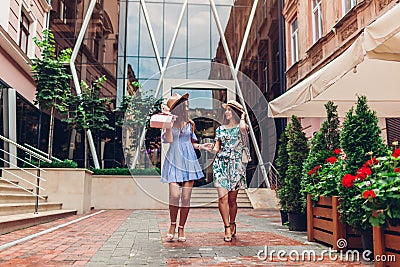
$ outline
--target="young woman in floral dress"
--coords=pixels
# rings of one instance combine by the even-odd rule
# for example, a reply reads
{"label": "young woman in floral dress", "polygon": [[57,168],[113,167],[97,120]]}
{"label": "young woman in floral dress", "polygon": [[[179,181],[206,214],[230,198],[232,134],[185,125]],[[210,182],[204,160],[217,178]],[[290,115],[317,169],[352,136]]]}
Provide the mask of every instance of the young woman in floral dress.
{"label": "young woman in floral dress", "polygon": [[208,150],[217,154],[213,164],[214,181],[214,185],[217,189],[219,198],[219,209],[225,228],[224,241],[230,242],[236,233],[237,200],[238,190],[246,188],[246,164],[242,160],[242,154],[247,144],[247,135],[248,127],[245,121],[245,114],[242,105],[236,101],[232,100],[224,104],[225,112],[225,116],[227,123],[217,128],[215,142],[212,146],[208,145]]}

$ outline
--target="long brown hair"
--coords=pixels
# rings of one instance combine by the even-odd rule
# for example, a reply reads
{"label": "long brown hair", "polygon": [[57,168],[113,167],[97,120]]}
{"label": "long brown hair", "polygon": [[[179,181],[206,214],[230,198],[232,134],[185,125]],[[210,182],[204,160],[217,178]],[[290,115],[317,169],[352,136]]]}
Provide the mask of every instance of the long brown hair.
{"label": "long brown hair", "polygon": [[[176,121],[185,123],[188,122],[191,124],[192,124],[192,128],[194,131],[195,127],[195,124],[193,120],[189,119],[189,114],[188,110],[185,109],[186,106],[184,104],[185,101],[189,101],[186,99],[180,99],[173,109],[171,111],[172,114],[178,116]],[[185,113],[186,117],[181,116]]]}

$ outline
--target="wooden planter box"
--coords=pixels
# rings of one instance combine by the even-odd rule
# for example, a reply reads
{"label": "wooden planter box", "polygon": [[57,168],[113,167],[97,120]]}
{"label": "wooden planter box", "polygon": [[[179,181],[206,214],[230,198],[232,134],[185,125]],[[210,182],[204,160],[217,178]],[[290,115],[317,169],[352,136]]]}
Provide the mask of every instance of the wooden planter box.
{"label": "wooden planter box", "polygon": [[387,261],[375,261],[374,266],[379,267],[396,267],[400,266],[400,226],[390,226],[386,228],[374,227],[373,228],[374,257],[378,256],[381,259]]}
{"label": "wooden planter box", "polygon": [[361,240],[360,236],[353,232],[349,226],[339,220],[338,208],[339,200],[338,196],[328,197],[321,196],[315,206],[312,206],[311,195],[307,195],[307,229],[308,241],[318,241],[332,246],[334,250],[338,250],[337,240],[344,238],[347,242],[347,249],[361,249]]}
{"label": "wooden planter box", "polygon": [[314,207],[312,204],[311,195],[307,195],[307,231],[308,241],[319,241],[331,245],[335,250],[338,249],[337,244],[337,240],[341,238],[345,238],[345,231],[346,233],[345,225],[339,221],[339,215],[337,207],[338,205],[338,197],[321,197]]}

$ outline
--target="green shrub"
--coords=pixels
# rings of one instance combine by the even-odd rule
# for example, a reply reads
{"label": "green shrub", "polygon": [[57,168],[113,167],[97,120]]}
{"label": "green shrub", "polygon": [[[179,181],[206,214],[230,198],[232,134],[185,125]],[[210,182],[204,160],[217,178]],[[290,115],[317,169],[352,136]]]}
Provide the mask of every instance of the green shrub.
{"label": "green shrub", "polygon": [[108,169],[90,169],[93,173],[93,175],[159,175],[160,173],[160,169],[158,168],[138,169],[118,168],[112,168]]}
{"label": "green shrub", "polygon": [[[40,167],[43,168],[77,168],[78,166],[79,165],[75,162],[71,160],[67,159],[64,160],[60,162],[58,161],[53,161],[50,163],[44,162],[40,162]],[[38,166],[38,162],[36,161],[27,161],[32,164],[32,165],[30,165],[26,163],[23,164],[23,168],[31,168],[33,164],[34,166]]]}

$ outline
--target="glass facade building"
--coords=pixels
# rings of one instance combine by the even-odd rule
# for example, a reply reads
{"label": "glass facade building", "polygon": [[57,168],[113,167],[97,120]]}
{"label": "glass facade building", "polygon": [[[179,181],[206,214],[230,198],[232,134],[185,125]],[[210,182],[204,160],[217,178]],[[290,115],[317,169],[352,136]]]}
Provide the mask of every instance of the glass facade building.
{"label": "glass facade building", "polygon": [[[120,1],[118,65],[117,70],[117,104],[126,95],[134,95],[138,93],[153,94],[158,92],[157,96],[166,98],[173,93],[190,93],[189,104],[192,119],[196,122],[196,133],[202,143],[213,139],[216,127],[221,123],[224,114],[220,104],[230,99],[240,100],[238,90],[242,92],[252,120],[255,135],[263,155],[265,162],[272,161],[275,149],[274,139],[275,134],[274,121],[265,117],[267,105],[265,100],[267,59],[258,56],[260,49],[259,31],[261,27],[261,22],[266,19],[267,11],[272,9],[265,3],[259,3],[247,37],[245,31],[251,18],[252,1],[214,0],[216,13],[218,14],[218,24],[209,0],[149,0],[145,1],[131,0]],[[236,82],[229,65],[229,58],[232,58],[233,67],[239,67]],[[254,161],[249,166],[253,173],[257,167],[257,156],[252,148]],[[130,86],[134,80],[143,85],[140,89]],[[223,46],[223,42],[218,25],[228,46],[228,53]],[[207,155],[203,155],[203,165],[208,160]],[[243,41],[247,43],[241,51]],[[154,137],[153,143],[160,140]],[[150,143],[146,142],[146,151]],[[143,164],[139,156],[139,165]],[[267,134],[267,128],[272,130]],[[134,152],[129,158],[134,158]],[[130,143],[124,147],[131,147]]]}

